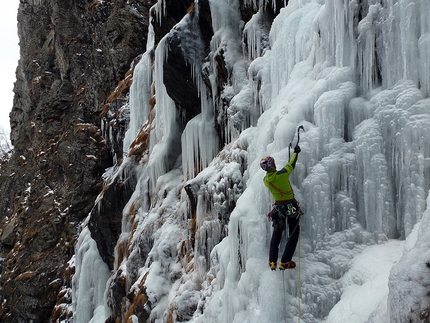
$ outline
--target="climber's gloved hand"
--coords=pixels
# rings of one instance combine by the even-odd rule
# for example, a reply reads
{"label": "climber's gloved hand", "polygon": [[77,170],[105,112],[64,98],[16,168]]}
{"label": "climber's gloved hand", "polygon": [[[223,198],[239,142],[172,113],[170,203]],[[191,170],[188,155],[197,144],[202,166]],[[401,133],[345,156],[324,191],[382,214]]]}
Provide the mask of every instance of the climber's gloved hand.
{"label": "climber's gloved hand", "polygon": [[297,144],[294,149],[294,152],[298,154],[302,151],[301,150],[299,146]]}

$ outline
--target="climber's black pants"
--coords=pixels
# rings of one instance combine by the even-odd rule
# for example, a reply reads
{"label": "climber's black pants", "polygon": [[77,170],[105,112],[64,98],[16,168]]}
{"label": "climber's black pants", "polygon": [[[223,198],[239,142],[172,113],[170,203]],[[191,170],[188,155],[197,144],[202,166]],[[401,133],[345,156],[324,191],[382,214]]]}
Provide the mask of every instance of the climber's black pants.
{"label": "climber's black pants", "polygon": [[[287,262],[291,260],[295,251],[299,236],[300,228],[299,222],[301,217],[294,217],[292,218],[287,218],[289,233],[289,238],[287,241],[283,254],[281,258],[281,262]],[[269,262],[277,262],[278,258],[278,251],[283,232],[286,228],[285,219],[277,219],[278,223],[273,224],[274,229],[271,240],[270,247]]]}

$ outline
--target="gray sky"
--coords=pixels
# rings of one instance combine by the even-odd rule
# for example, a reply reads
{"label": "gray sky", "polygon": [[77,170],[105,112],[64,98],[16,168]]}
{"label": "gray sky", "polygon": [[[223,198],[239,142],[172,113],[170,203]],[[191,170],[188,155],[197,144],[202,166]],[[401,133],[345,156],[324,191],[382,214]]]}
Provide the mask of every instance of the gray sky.
{"label": "gray sky", "polygon": [[17,31],[17,12],[19,4],[19,0],[0,0],[0,69],[1,73],[0,80],[0,97],[2,98],[0,102],[0,124],[5,130],[9,131],[10,127],[9,122],[9,113],[12,107],[13,101],[13,85],[16,79],[15,72],[19,58],[19,51]]}

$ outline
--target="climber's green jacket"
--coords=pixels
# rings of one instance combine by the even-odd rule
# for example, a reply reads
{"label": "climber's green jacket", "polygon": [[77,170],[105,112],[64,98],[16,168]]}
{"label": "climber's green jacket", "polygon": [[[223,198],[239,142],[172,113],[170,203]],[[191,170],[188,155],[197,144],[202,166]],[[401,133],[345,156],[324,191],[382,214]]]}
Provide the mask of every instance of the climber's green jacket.
{"label": "climber's green jacket", "polygon": [[274,198],[275,202],[282,202],[292,200],[294,199],[294,193],[289,180],[290,175],[294,169],[296,162],[298,154],[294,152],[291,157],[289,161],[281,170],[277,171],[275,165],[274,169],[267,172],[263,180],[265,185],[270,191]]}

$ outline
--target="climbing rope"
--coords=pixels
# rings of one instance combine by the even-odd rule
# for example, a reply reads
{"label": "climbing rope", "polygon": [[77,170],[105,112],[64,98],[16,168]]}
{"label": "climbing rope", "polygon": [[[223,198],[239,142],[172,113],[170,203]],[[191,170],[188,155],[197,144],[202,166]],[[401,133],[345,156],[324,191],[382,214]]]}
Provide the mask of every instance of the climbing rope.
{"label": "climbing rope", "polygon": [[298,285],[297,289],[298,305],[298,323],[300,323],[300,319],[301,309],[300,307],[301,303],[301,287],[300,268],[300,232],[300,226],[299,228],[298,247]]}
{"label": "climbing rope", "polygon": [[[301,307],[301,288],[300,267],[300,237],[301,233],[300,220],[299,221],[292,232],[290,236],[288,237],[287,242],[287,244],[292,235],[293,235],[297,228],[299,228],[298,243],[297,247],[298,247],[297,251],[298,261],[298,267],[297,265],[298,273],[297,296],[298,298],[298,323],[300,323]],[[283,292],[284,304],[286,304],[286,297],[285,280],[284,269],[282,272],[283,288]]]}
{"label": "climbing rope", "polygon": [[[283,288],[283,304],[287,305],[286,304],[286,295],[285,282],[285,278],[284,271],[282,271]],[[287,308],[286,305],[285,308]]]}

